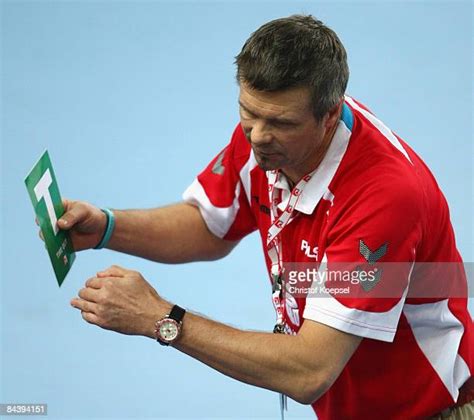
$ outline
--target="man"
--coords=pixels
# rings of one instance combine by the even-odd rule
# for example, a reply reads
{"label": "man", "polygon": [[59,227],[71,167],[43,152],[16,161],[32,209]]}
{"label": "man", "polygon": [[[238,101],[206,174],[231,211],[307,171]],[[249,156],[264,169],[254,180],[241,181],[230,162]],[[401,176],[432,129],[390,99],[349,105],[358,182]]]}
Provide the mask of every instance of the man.
{"label": "man", "polygon": [[[447,204],[434,179],[418,156],[364,106],[345,94],[349,74],[344,47],[334,32],[310,16],[294,16],[266,23],[250,37],[236,59],[239,93],[240,119],[231,140],[185,192],[182,204],[151,210],[101,210],[85,202],[65,201],[66,212],[57,225],[71,233],[75,249],[107,248],[170,264],[225,257],[244,236],[258,229],[262,239],[277,317],[274,333],[242,331],[202,317],[164,300],[139,273],[114,266],[89,279],[71,304],[79,309],[87,322],[122,333],[144,335],[171,346],[240,381],[277,391],[313,408],[320,419],[423,418],[440,414],[474,416],[470,382],[474,366],[473,327],[465,296],[449,296],[420,299],[407,293],[427,281],[413,265],[425,262],[461,262],[450,221]],[[288,293],[286,265],[294,262],[315,265],[349,263],[352,272],[359,273],[380,263],[399,263],[396,273],[378,271],[369,286],[363,282],[353,295],[341,298],[334,292],[323,298]],[[395,286],[396,293],[375,297],[369,293],[386,285]],[[463,274],[455,280],[466,283]]]}

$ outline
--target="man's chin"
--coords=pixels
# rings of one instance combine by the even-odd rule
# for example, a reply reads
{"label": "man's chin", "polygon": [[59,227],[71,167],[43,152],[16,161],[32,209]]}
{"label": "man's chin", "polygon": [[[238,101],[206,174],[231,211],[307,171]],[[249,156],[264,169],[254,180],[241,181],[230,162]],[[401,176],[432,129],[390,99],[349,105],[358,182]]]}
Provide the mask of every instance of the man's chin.
{"label": "man's chin", "polygon": [[265,171],[269,171],[279,169],[281,168],[281,162],[278,161],[269,157],[263,156],[256,154],[255,153],[255,158],[258,165],[261,169]]}

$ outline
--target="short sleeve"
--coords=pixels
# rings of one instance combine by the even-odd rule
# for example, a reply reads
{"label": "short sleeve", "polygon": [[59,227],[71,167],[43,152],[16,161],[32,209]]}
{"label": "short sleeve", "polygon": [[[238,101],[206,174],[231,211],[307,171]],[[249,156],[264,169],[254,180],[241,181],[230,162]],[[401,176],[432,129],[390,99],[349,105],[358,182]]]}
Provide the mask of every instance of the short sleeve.
{"label": "short sleeve", "polygon": [[212,233],[218,237],[229,240],[240,240],[256,229],[256,223],[243,187],[240,174],[250,156],[250,148],[244,138],[239,124],[234,132],[230,143],[214,157],[208,165],[185,191],[183,195],[184,201],[198,207],[207,226]]}
{"label": "short sleeve", "polygon": [[[421,238],[421,202],[415,188],[404,183],[391,180],[379,180],[360,190],[356,190],[334,199],[334,205],[330,212],[325,250],[320,270],[326,269],[326,290],[335,290],[336,293],[329,292],[324,296],[307,296],[303,318],[314,320],[351,334],[384,341],[393,341],[407,293],[416,256],[416,251]],[[349,289],[348,293],[343,291]]]}

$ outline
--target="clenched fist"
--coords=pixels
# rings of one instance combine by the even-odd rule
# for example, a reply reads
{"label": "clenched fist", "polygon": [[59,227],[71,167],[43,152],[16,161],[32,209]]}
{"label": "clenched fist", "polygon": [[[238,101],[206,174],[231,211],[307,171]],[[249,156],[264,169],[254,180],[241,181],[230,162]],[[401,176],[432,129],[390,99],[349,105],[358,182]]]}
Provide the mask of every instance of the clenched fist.
{"label": "clenched fist", "polygon": [[[58,229],[69,231],[75,252],[93,248],[98,245],[103,236],[107,222],[107,217],[100,209],[88,203],[83,201],[63,200],[63,204],[65,212],[57,223]],[[40,230],[39,234],[42,239],[44,239]],[[38,220],[35,221],[38,225]]]}
{"label": "clenched fist", "polygon": [[155,289],[147,282],[139,272],[125,269],[114,265],[86,281],[84,288],[79,291],[79,297],[71,300],[71,305],[80,310],[84,319],[88,322],[109,330],[131,335],[142,335],[154,338],[155,322],[170,313],[172,305],[159,296]]}

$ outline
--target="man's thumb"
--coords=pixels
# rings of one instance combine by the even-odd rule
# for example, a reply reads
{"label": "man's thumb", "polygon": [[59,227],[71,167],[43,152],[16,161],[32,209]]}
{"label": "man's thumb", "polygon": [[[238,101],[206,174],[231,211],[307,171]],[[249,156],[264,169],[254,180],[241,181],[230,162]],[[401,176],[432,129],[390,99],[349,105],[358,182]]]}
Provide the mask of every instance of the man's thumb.
{"label": "man's thumb", "polygon": [[63,230],[68,230],[70,229],[80,221],[84,216],[83,212],[82,212],[78,209],[71,209],[71,210],[65,213],[58,221],[58,227]]}

